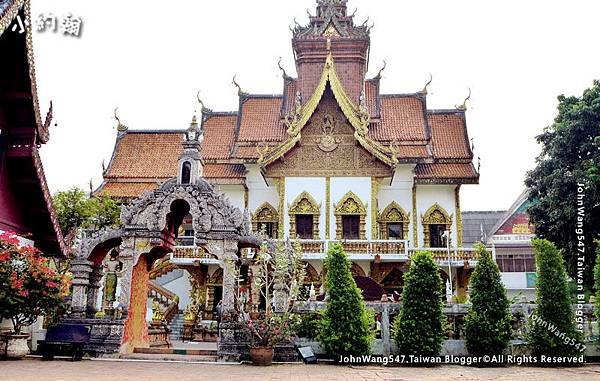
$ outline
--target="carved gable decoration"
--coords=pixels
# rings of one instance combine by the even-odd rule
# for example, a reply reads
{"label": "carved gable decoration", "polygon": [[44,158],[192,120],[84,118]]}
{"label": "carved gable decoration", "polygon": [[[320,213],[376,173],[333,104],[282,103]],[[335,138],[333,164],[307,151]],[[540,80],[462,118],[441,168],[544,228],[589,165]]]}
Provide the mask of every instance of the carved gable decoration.
{"label": "carved gable decoration", "polygon": [[320,214],[320,207],[316,201],[308,192],[304,191],[297,197],[289,208],[289,213],[300,214]]}
{"label": "carved gable decoration", "polygon": [[423,214],[422,220],[423,224],[435,224],[452,225],[452,218],[440,205],[436,203],[428,209],[424,215]]}
{"label": "carved gable decoration", "polygon": [[382,162],[357,143],[354,130],[337,104],[331,90],[327,89],[318,107],[302,131],[299,143],[280,159],[266,166],[266,177],[286,177],[295,176],[299,177],[324,176],[365,176],[390,177],[392,172],[389,166]]}

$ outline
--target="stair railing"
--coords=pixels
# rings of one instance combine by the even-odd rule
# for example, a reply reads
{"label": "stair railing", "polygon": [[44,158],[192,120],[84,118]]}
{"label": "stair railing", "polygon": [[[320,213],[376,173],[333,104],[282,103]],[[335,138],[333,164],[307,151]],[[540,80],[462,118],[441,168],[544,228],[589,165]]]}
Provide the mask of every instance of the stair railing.
{"label": "stair railing", "polygon": [[163,313],[164,315],[164,319],[168,325],[171,321],[177,314],[179,310],[178,301],[179,303],[179,297],[174,293],[159,285],[155,282],[149,279],[148,286],[148,297],[153,299],[157,301],[164,309]]}

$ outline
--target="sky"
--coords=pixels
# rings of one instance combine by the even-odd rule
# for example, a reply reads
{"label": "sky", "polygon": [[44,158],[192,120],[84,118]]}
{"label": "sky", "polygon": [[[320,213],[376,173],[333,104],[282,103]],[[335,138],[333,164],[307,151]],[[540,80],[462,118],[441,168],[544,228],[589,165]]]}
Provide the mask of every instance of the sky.
{"label": "sky", "polygon": [[[56,126],[52,125],[50,142],[41,148],[41,154],[51,192],[77,186],[87,190],[91,178],[95,188],[102,182],[102,162],[109,163],[117,134],[113,111],[118,106],[120,120],[131,129],[185,129],[198,106],[195,97],[197,90],[208,107],[216,111],[236,111],[238,106],[237,91],[230,82],[235,73],[244,91],[260,94],[282,93],[281,73],[277,67],[278,56],[289,74],[295,74],[290,27],[295,17],[300,24],[308,23],[306,9],[315,14],[316,0],[124,1],[32,0],[32,18],[49,13],[59,16],[70,13],[83,20],[80,38],[47,31],[33,33],[38,92],[43,116],[53,100]],[[421,90],[431,73],[433,77],[427,101],[429,108],[452,108],[463,101],[470,86],[472,95],[467,114],[468,131],[475,144],[475,163],[481,158],[480,185],[464,185],[461,191],[462,210],[506,210],[525,188],[523,182],[527,171],[533,169],[540,149],[534,138],[554,121],[558,94],[579,95],[600,77],[600,50],[598,46],[597,16],[600,12],[600,2],[593,0],[553,1],[381,0],[348,0],[349,13],[358,8],[355,21],[360,24],[368,17],[375,25],[371,32],[369,77],[374,77],[386,59],[381,88],[382,93],[409,93]]]}

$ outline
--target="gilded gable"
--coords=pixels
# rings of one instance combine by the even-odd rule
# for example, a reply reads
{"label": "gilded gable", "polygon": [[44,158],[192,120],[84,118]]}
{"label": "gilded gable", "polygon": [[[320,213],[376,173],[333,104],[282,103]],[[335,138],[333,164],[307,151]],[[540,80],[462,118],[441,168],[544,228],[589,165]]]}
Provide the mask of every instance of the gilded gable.
{"label": "gilded gable", "polygon": [[299,143],[285,155],[282,160],[278,160],[267,166],[266,175],[270,177],[296,176],[300,177],[323,176],[370,176],[384,177],[392,175],[390,167],[373,156],[358,144],[354,136],[354,130],[339,107],[329,86],[325,92],[317,108],[302,131]]}

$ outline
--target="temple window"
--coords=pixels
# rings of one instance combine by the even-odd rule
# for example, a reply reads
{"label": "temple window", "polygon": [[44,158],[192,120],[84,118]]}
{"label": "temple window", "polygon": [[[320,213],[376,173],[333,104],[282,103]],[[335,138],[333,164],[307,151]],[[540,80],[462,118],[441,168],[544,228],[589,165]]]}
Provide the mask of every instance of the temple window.
{"label": "temple window", "polygon": [[366,206],[357,195],[350,191],[336,204],[334,204],[334,213],[336,220],[336,239],[366,239],[366,229],[365,225],[367,210]]}
{"label": "temple window", "polygon": [[319,239],[319,228],[320,206],[312,196],[306,192],[302,192],[289,207],[290,227],[290,237],[294,238],[298,237],[302,239]]}
{"label": "temple window", "polygon": [[252,224],[254,232],[263,232],[269,238],[278,238],[278,225],[279,216],[277,211],[272,205],[266,202],[260,206],[252,216]]}
{"label": "temple window", "polygon": [[186,161],[182,164],[182,168],[181,183],[184,184],[188,184],[190,183],[191,175],[191,164],[187,161]]}
{"label": "temple window", "polygon": [[387,206],[379,216],[379,230],[381,239],[400,240],[407,239],[409,226],[410,216],[398,203],[392,202]]}
{"label": "temple window", "polygon": [[446,247],[445,239],[442,236],[445,230],[451,230],[452,218],[440,205],[436,203],[428,209],[422,217],[422,221],[424,234],[424,246],[436,248]]}
{"label": "temple window", "polygon": [[357,215],[346,215],[342,217],[342,239],[348,239],[352,240],[359,239],[359,233],[360,217]]}

